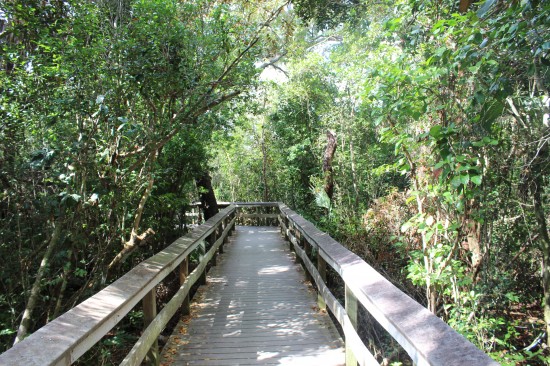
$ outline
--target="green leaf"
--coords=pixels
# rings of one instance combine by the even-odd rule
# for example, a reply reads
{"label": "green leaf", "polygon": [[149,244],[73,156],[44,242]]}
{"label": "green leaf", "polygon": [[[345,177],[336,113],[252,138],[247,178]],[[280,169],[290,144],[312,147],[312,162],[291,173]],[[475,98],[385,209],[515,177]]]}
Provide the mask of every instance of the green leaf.
{"label": "green leaf", "polygon": [[434,125],[430,130],[430,135],[436,139],[439,139],[441,136],[441,131],[442,127],[439,125]]}
{"label": "green leaf", "polygon": [[469,174],[464,174],[466,175],[460,175],[460,180],[463,185],[467,185],[469,183],[470,179],[470,178]]}
{"label": "green leaf", "polygon": [[479,185],[482,183],[482,177],[481,175],[478,175],[470,177],[470,179],[474,184]]}
{"label": "green leaf", "polygon": [[493,5],[496,1],[497,0],[486,0],[477,12],[477,16],[480,18],[484,17],[485,15],[488,11]]}
{"label": "green leaf", "polygon": [[459,176],[455,176],[451,181],[451,185],[456,188],[460,187],[462,183],[461,177]]}
{"label": "green leaf", "polygon": [[6,335],[10,335],[16,333],[16,331],[12,329],[4,329],[0,331],[0,336]]}
{"label": "green leaf", "polygon": [[440,57],[444,54],[447,49],[446,47],[442,47],[438,48],[435,52],[435,55]]}
{"label": "green leaf", "polygon": [[475,147],[481,147],[485,146],[485,142],[484,144],[483,140],[479,140],[481,141],[474,141],[470,143]]}
{"label": "green leaf", "polygon": [[425,237],[426,242],[429,242],[433,236],[434,232],[434,231],[430,231],[432,230],[426,232]]}
{"label": "green leaf", "polygon": [[470,164],[463,164],[465,165],[461,165],[457,170],[457,172],[469,171],[472,168]]}

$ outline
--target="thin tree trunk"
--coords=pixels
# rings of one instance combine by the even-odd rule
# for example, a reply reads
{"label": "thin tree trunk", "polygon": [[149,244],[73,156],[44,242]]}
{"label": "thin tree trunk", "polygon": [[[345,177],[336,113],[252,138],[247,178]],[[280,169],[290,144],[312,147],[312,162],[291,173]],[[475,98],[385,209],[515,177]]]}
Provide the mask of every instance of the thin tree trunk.
{"label": "thin tree trunk", "polygon": [[263,159],[262,164],[262,177],[264,189],[263,190],[263,199],[264,203],[269,201],[268,194],[267,173],[267,166],[268,160],[267,149],[265,139],[265,131],[263,126],[262,128],[262,133],[261,146]]}
{"label": "thin tree trunk", "polygon": [[336,137],[335,133],[329,130],[328,129],[327,134],[327,144],[325,150],[323,162],[323,169],[325,182],[324,189],[329,199],[332,201],[333,196],[334,192],[334,181],[332,163],[337,146]]}
{"label": "thin tree trunk", "polygon": [[[541,250],[543,254],[542,273],[543,271],[543,285],[544,299],[543,303],[545,323],[546,323],[547,344],[550,344],[550,238],[548,233],[548,229],[542,201],[542,186],[540,189],[536,189],[534,197],[534,207],[536,219],[539,227],[540,240],[541,244]],[[542,179],[540,178],[540,183],[542,183]]]}
{"label": "thin tree trunk", "polygon": [[147,187],[141,198],[138,208],[136,212],[130,238],[124,245],[123,249],[118,253],[108,266],[108,275],[115,266],[122,262],[139,247],[146,245],[150,238],[150,237],[156,233],[150,228],[140,235],[137,234],[140,224],[145,205],[149,197],[150,197],[154,182],[154,178],[152,173],[150,173]]}
{"label": "thin tree trunk", "polygon": [[[426,272],[425,274],[426,286],[426,297],[428,305],[428,310],[435,314],[437,311],[437,291],[431,280],[431,275],[433,272],[433,263],[429,253],[429,242],[426,238],[425,234],[421,234],[422,241],[423,259]],[[417,174],[417,167],[408,150],[403,146],[403,152],[410,166],[411,171],[410,176],[415,191],[419,193],[420,189],[419,178]],[[419,194],[415,195],[417,206],[417,210],[419,214],[424,214],[422,199]]]}
{"label": "thin tree trunk", "polygon": [[357,177],[355,164],[354,151],[353,142],[353,138],[351,138],[349,144],[350,158],[352,177],[352,184],[354,189],[355,197],[354,204],[355,202],[355,209],[358,213],[359,203],[359,198],[360,200],[357,181]]}
{"label": "thin tree trunk", "polygon": [[459,7],[459,12],[462,13],[466,13],[468,10],[472,2],[472,0],[460,0]]}
{"label": "thin tree trunk", "polygon": [[62,308],[65,291],[68,283],[68,279],[70,274],[71,268],[71,261],[72,251],[69,249],[68,254],[69,259],[64,267],[62,277],[62,282],[58,294],[55,307],[51,319],[55,319],[60,313]]}
{"label": "thin tree trunk", "polygon": [[204,171],[202,175],[197,179],[196,178],[196,183],[200,193],[200,199],[204,212],[204,217],[205,221],[217,214],[219,211],[216,198],[212,186],[211,182],[211,178],[208,172]]}
{"label": "thin tree trunk", "polygon": [[546,328],[547,340],[547,344],[550,344],[550,238],[547,225],[543,199],[544,193],[544,182],[543,175],[545,174],[544,167],[547,163],[547,159],[549,155],[548,150],[548,146],[542,146],[538,152],[537,156],[534,160],[532,165],[533,183],[532,187],[534,210],[536,220],[538,225],[540,246],[543,256],[542,270],[543,276],[542,280],[544,297],[543,306]]}
{"label": "thin tree trunk", "polygon": [[50,260],[54,252],[54,251],[60,240],[62,224],[62,216],[55,221],[54,231],[47,247],[34,281],[28,301],[25,308],[21,322],[18,329],[16,337],[14,341],[14,345],[24,339],[29,330],[33,312],[40,294],[42,280],[46,272]]}
{"label": "thin tree trunk", "polygon": [[466,236],[467,249],[471,254],[471,265],[472,279],[474,283],[477,283],[479,272],[482,266],[484,256],[481,239],[481,224],[473,219],[472,218],[472,211],[477,210],[477,202],[472,200],[468,212],[464,216],[461,227]]}

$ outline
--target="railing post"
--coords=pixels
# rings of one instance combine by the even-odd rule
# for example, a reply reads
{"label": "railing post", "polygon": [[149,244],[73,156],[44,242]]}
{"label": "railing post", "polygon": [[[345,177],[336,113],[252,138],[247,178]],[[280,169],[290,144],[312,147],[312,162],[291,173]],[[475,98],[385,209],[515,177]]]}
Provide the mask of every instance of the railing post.
{"label": "railing post", "polygon": [[[203,260],[206,252],[206,247],[204,239],[199,245],[198,247],[199,251],[199,263],[202,263]],[[205,268],[201,274],[199,279],[197,282],[201,285],[206,285],[206,266]]]}
{"label": "railing post", "polygon": [[[144,322],[144,330],[150,324],[157,315],[156,300],[156,291],[154,287],[151,291],[146,294],[142,301],[143,306]],[[145,358],[144,363],[149,366],[158,366],[159,362],[158,339],[153,343],[150,349]]]}
{"label": "railing post", "polygon": [[[294,236],[298,241],[298,239],[294,234],[292,231],[293,230],[291,226],[292,225],[289,221],[288,224],[285,237],[288,240],[289,244],[290,251],[294,252],[296,254],[295,248],[294,249],[294,244],[292,241],[291,235],[292,236]],[[300,258],[296,255],[295,257],[295,261],[298,263],[302,263],[300,262]]]}
{"label": "railing post", "polygon": [[236,224],[237,222],[241,225],[242,225],[242,221],[240,217],[240,214],[242,210],[240,207],[236,207],[235,212]]}
{"label": "railing post", "polygon": [[[320,275],[322,279],[325,284],[327,283],[327,279],[326,270],[327,266],[326,262],[319,252],[319,248],[317,248],[317,268]],[[326,310],[326,303],[321,293],[319,291],[318,293],[318,305],[319,309],[324,310]]]}
{"label": "railing post", "polygon": [[[184,283],[189,273],[189,256],[187,256],[182,262],[179,267],[179,273],[180,287]],[[190,314],[190,303],[189,294],[188,294],[183,301],[181,307],[181,311],[183,315],[187,315]]]}
{"label": "railing post", "polygon": [[[211,247],[214,246],[218,236],[218,232],[219,226],[216,227],[216,228],[211,234],[208,239],[209,242]],[[214,251],[214,254],[211,261],[213,267],[217,265],[217,251]]]}
{"label": "railing post", "polygon": [[237,222],[237,210],[235,210],[231,217],[231,219],[232,221],[234,217],[235,219],[235,221],[230,230],[230,235],[233,235],[234,231],[235,233]]}
{"label": "railing post", "polygon": [[[290,241],[290,239],[288,235],[288,233],[290,229],[290,223],[289,219],[285,216],[283,217],[283,221],[285,225],[285,226],[283,229],[283,235],[284,239]],[[291,245],[292,247],[292,244]]]}
{"label": "railing post", "polygon": [[[300,243],[304,250],[307,258],[311,260],[312,247],[310,243],[303,237],[301,233],[300,234]],[[306,266],[304,264],[304,270],[306,274],[306,280],[311,282],[313,285],[313,278]]]}
{"label": "railing post", "polygon": [[[357,299],[347,285],[345,287],[345,309],[348,316],[354,329],[357,330]],[[346,338],[345,350],[346,356],[346,366],[357,366],[357,360],[353,352],[349,343]]]}
{"label": "railing post", "polygon": [[[223,235],[223,233],[225,230],[227,226],[227,217],[223,219],[221,224],[220,227],[220,235]],[[227,239],[227,234],[223,239],[220,245],[219,249],[219,253],[222,254],[224,253],[224,244],[226,243]]]}

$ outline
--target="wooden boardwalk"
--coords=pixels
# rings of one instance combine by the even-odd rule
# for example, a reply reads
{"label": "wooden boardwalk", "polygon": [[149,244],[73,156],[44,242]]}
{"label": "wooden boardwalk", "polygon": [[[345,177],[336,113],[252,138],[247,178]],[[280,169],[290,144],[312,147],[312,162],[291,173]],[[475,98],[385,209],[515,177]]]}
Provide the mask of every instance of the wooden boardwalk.
{"label": "wooden boardwalk", "polygon": [[161,365],[293,365],[301,366],[343,365],[345,357],[343,343],[327,314],[318,310],[316,303],[316,294],[305,282],[305,277],[301,267],[295,264],[287,243],[281,238],[278,227],[255,227],[246,226],[237,228],[223,254],[218,259],[218,265],[209,271],[208,284],[200,289],[191,308],[191,316],[181,320],[162,353]]}

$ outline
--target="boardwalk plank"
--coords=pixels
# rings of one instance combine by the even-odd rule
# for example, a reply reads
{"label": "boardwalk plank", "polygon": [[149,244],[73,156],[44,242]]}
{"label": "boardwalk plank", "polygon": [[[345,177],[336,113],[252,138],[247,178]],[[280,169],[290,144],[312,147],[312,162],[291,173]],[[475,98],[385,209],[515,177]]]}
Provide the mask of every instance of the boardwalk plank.
{"label": "boardwalk plank", "polygon": [[343,365],[345,355],[342,341],[327,314],[317,309],[317,296],[306,283],[303,271],[295,263],[286,243],[280,237],[276,227],[238,227],[225,252],[218,259],[218,265],[210,271],[207,285],[199,289],[198,300],[192,306],[192,315],[179,323],[163,352],[162,365]]}

